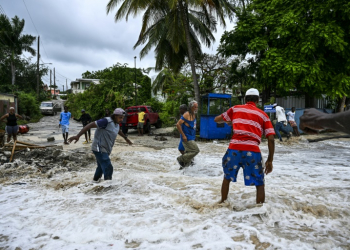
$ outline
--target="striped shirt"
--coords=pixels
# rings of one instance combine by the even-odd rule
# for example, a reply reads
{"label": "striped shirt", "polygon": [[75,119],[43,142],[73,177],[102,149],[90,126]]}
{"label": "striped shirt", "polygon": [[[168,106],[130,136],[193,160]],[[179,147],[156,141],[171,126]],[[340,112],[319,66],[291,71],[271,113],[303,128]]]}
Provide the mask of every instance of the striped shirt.
{"label": "striped shirt", "polygon": [[224,120],[228,122],[232,122],[233,130],[234,133],[229,146],[229,149],[240,150],[245,151],[260,152],[259,145],[263,134],[267,137],[270,135],[276,135],[272,124],[267,114],[261,110],[257,108],[254,102],[249,102],[244,105],[237,105],[231,108],[221,115]]}

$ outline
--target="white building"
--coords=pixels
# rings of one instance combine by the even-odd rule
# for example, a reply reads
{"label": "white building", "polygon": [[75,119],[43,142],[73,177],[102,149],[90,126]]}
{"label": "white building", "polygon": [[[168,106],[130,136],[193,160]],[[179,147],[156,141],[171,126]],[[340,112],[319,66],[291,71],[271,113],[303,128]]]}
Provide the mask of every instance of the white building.
{"label": "white building", "polygon": [[91,83],[98,84],[100,84],[100,79],[87,79],[77,78],[76,81],[72,81],[71,84],[72,93],[76,94],[78,93],[82,93],[88,88],[89,88]]}

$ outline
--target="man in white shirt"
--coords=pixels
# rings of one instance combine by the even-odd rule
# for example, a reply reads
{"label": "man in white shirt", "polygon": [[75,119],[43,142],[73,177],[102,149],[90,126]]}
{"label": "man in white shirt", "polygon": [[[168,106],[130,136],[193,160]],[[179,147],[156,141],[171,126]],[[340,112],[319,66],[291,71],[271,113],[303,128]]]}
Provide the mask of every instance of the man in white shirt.
{"label": "man in white shirt", "polygon": [[277,105],[277,103],[275,103],[272,107],[276,109],[276,113],[277,121],[275,128],[276,134],[281,142],[283,141],[281,136],[280,131],[287,135],[287,139],[289,139],[290,135],[288,131],[284,128],[287,126],[287,119],[286,117],[284,108]]}
{"label": "man in white shirt", "polygon": [[298,129],[297,122],[296,124],[295,117],[295,107],[292,107],[292,110],[287,113],[289,123],[293,129],[294,133],[296,136],[300,136]]}

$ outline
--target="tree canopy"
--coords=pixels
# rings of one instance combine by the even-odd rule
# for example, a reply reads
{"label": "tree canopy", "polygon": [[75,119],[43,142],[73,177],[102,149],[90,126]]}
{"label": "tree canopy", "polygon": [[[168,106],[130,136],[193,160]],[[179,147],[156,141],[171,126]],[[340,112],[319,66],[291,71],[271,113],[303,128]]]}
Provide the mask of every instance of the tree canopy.
{"label": "tree canopy", "polygon": [[350,43],[350,2],[346,0],[312,0],[308,1],[300,0],[253,0],[246,8],[238,13],[237,25],[234,30],[224,33],[218,52],[225,56],[238,56],[245,58],[253,56],[249,63],[250,68],[255,70],[256,82],[262,90],[275,90],[280,93],[285,93],[291,90],[297,90],[307,94],[317,96],[324,94],[334,97],[348,95],[350,91]]}

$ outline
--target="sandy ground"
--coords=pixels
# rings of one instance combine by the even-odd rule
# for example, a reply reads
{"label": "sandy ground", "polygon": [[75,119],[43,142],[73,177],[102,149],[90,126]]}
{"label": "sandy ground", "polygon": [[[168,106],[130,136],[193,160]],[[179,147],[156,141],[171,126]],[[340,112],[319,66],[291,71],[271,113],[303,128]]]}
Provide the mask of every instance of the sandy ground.
{"label": "sandy ground", "polygon": [[[241,173],[237,183],[231,185],[229,200],[226,204],[218,205],[222,176],[221,159],[227,149],[228,141],[199,142],[200,154],[196,157],[194,166],[181,171],[176,161],[178,139],[167,137],[168,141],[156,141],[153,136],[138,137],[136,131],[130,130],[129,137],[135,144],[129,147],[122,139],[118,138],[111,155],[114,168],[113,180],[96,183],[91,182],[95,167],[94,161],[78,171],[60,173],[48,179],[31,176],[16,178],[0,186],[0,249],[225,249],[350,249],[350,195],[350,139],[340,139],[314,143],[308,143],[306,138],[317,138],[328,135],[306,136],[291,139],[283,143],[276,142],[276,153],[274,161],[274,171],[266,177],[266,204],[260,208],[255,208],[255,187],[244,187]],[[58,116],[44,118],[40,123],[31,125],[31,132],[20,139],[41,144],[47,144],[46,137],[55,136],[55,143],[63,146],[66,151],[75,150],[90,151],[90,145],[83,145],[81,139],[77,144],[63,145],[62,136],[58,130]],[[77,133],[83,126],[73,120],[70,129],[72,135]],[[261,148],[263,155],[267,156],[267,144],[263,141]],[[152,131],[156,133],[165,133],[173,128]]]}

